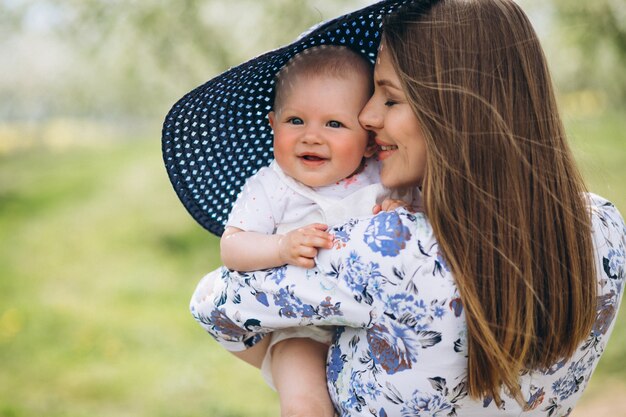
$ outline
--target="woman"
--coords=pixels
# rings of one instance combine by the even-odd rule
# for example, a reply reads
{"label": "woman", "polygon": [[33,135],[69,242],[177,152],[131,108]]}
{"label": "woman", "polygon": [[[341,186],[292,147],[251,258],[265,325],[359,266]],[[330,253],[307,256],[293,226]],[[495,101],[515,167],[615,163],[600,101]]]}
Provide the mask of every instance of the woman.
{"label": "woman", "polygon": [[341,415],[388,416],[568,416],[586,385],[606,345],[622,295],[625,268],[626,226],[613,204],[587,192],[572,157],[558,113],[546,64],[537,37],[522,10],[511,0],[444,0],[436,2],[415,2],[386,17],[375,69],[375,92],[360,115],[361,124],[374,133],[382,164],[381,179],[385,186],[397,189],[422,188],[425,213],[412,213],[401,208],[333,227],[337,249],[319,252],[316,268],[306,270],[291,266],[256,273],[226,274],[216,284],[221,297],[193,306],[194,315],[226,349],[252,354],[263,347],[264,336],[275,329],[308,325],[338,325],[328,357],[327,378],[333,403]]}

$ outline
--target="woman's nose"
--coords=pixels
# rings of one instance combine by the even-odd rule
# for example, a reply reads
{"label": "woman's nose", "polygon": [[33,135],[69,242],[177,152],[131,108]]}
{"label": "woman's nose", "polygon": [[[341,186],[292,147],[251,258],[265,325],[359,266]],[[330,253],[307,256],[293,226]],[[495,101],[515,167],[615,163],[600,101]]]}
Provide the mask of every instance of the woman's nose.
{"label": "woman's nose", "polygon": [[372,99],[370,99],[361,111],[358,118],[360,123],[364,129],[369,130],[373,130],[381,127],[382,123],[382,118],[378,112],[376,112]]}

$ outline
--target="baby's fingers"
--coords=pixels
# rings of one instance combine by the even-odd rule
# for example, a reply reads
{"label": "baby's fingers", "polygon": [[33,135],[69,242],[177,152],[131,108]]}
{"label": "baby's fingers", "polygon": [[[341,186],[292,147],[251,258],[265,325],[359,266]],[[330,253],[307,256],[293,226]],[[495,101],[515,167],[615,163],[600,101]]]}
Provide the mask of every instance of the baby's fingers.
{"label": "baby's fingers", "polygon": [[314,230],[325,231],[328,229],[328,225],[320,223],[313,223],[304,227],[304,229]]}
{"label": "baby's fingers", "polygon": [[302,238],[301,244],[312,247],[325,248],[331,248],[333,243],[333,236],[327,232],[317,229],[307,228],[303,229]]}
{"label": "baby's fingers", "polygon": [[321,236],[319,235],[310,236],[312,235],[305,236],[301,244],[304,246],[311,248],[332,248],[333,244],[333,240],[331,235],[327,234]]}
{"label": "baby's fingers", "polygon": [[305,257],[298,257],[293,264],[293,265],[309,269],[314,267],[315,263],[313,259]]}
{"label": "baby's fingers", "polygon": [[297,251],[297,257],[300,258],[304,257],[305,258],[313,258],[317,255],[317,251],[316,247],[308,246],[300,246]]}

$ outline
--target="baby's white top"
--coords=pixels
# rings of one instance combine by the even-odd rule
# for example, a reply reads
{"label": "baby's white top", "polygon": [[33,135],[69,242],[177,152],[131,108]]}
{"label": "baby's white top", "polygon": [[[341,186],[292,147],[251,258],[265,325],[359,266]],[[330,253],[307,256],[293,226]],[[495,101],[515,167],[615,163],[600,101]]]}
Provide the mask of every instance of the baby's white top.
{"label": "baby's white top", "polygon": [[274,160],[269,167],[261,168],[258,172],[247,180],[232,210],[226,225],[244,230],[267,234],[282,233],[316,222],[332,225],[344,222],[348,219],[371,215],[373,206],[390,194],[380,183],[379,164],[376,160],[367,160],[364,169],[359,173],[337,183],[321,187],[308,187],[285,174]]}

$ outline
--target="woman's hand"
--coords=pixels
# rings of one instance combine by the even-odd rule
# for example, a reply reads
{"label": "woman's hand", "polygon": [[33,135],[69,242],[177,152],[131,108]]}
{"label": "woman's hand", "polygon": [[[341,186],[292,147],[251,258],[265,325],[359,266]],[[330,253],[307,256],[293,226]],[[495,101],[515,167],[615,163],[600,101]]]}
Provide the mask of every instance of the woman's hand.
{"label": "woman's hand", "polygon": [[377,214],[383,211],[392,211],[396,209],[401,207],[405,208],[410,211],[413,211],[410,205],[403,200],[391,199],[387,198],[380,204],[376,204],[373,209],[373,214]]}
{"label": "woman's hand", "polygon": [[281,236],[278,242],[279,256],[283,264],[288,264],[298,266],[305,268],[311,268],[315,266],[314,258],[317,254],[318,248],[324,248],[328,249],[332,248],[333,242],[333,236],[327,232],[328,226],[324,224],[314,223],[287,233]]}

